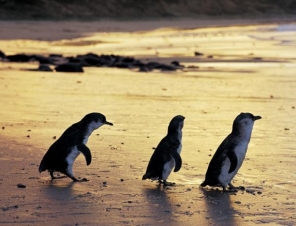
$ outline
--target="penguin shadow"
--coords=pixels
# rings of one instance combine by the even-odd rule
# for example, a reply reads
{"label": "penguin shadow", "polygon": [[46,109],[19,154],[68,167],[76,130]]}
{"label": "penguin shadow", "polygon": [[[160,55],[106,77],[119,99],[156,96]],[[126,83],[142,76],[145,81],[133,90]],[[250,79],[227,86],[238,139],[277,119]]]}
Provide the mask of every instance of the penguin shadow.
{"label": "penguin shadow", "polygon": [[56,200],[61,200],[61,201],[74,199],[77,196],[74,191],[73,186],[78,183],[77,182],[69,181],[63,181],[56,179],[54,180],[49,180],[45,182],[44,189],[41,190],[45,193],[43,194],[48,198]]}
{"label": "penguin shadow", "polygon": [[207,217],[211,223],[211,225],[221,225],[234,226],[238,225],[238,222],[236,222],[236,218],[239,212],[233,208],[233,206],[231,200],[231,196],[235,194],[236,193],[220,192],[222,191],[212,190],[207,190],[203,188],[199,188],[204,195],[204,199],[206,210]]}
{"label": "penguin shadow", "polygon": [[148,206],[148,210],[150,215],[151,213],[151,217],[158,219],[164,222],[171,222],[172,220],[171,218],[173,213],[172,209],[172,205],[170,202],[167,192],[167,187],[162,185],[163,184],[159,184],[155,187],[145,188],[144,193],[146,200],[147,198]]}

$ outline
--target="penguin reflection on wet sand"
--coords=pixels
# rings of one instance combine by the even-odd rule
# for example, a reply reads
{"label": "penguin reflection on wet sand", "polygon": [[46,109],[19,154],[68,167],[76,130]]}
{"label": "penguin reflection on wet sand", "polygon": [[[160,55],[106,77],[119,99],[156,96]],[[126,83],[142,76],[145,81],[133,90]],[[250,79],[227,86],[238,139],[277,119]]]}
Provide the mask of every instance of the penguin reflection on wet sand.
{"label": "penguin reflection on wet sand", "polygon": [[81,152],[83,154],[86,160],[87,165],[90,164],[92,159],[90,149],[86,145],[88,139],[92,132],[98,128],[103,125],[114,125],[106,120],[106,118],[103,114],[97,113],[91,113],[84,116],[82,120],[72,125],[63,133],[59,139],[54,142],[44,156],[40,164],[39,169],[40,173],[46,170],[50,173],[51,179],[55,179],[53,173],[56,171],[64,174],[69,177],[74,181],[80,181],[74,177],[72,170],[74,161],[78,156]]}
{"label": "penguin reflection on wet sand", "polygon": [[209,164],[205,177],[205,181],[201,185],[202,187],[209,186],[215,186],[222,187],[224,192],[229,185],[230,191],[237,188],[232,185],[231,181],[237,173],[241,166],[245,158],[253,127],[255,121],[261,119],[261,116],[255,116],[250,113],[241,113],[234,119],[232,131],[223,141],[218,148],[216,152],[212,158]]}
{"label": "penguin reflection on wet sand", "polygon": [[167,178],[168,178],[173,168],[174,168],[174,172],[178,172],[182,165],[182,160],[180,154],[182,147],[182,130],[184,123],[185,116],[178,115],[173,118],[170,122],[167,135],[161,140],[151,157],[145,174],[143,175],[142,180],[149,179],[153,180],[157,180],[165,185],[173,185],[174,183],[167,182]]}

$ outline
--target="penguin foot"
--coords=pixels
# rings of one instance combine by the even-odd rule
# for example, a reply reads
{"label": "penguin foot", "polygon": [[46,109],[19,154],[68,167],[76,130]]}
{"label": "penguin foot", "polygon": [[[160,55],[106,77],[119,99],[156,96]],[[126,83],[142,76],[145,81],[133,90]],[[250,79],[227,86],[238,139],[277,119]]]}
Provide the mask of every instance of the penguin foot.
{"label": "penguin foot", "polygon": [[60,176],[58,173],[58,176],[54,176],[53,171],[49,171],[51,178],[51,180],[57,179],[61,179],[66,178],[68,177],[64,175],[65,176]]}
{"label": "penguin foot", "polygon": [[80,180],[79,180],[73,176],[71,177],[70,177],[73,181],[74,182],[80,182]]}
{"label": "penguin foot", "polygon": [[228,186],[229,186],[229,190],[245,190],[245,187],[244,186],[240,186],[236,187],[231,183],[229,183]]}
{"label": "penguin foot", "polygon": [[52,178],[52,180],[55,179],[63,179],[68,177],[66,176],[60,176]]}
{"label": "penguin foot", "polygon": [[224,190],[223,188],[223,193],[235,193],[239,191],[237,189],[233,189],[225,190],[227,189]]}
{"label": "penguin foot", "polygon": [[82,179],[78,181],[80,182],[86,182],[90,181],[86,178],[82,178]]}
{"label": "penguin foot", "polygon": [[72,177],[70,178],[74,181],[72,182],[87,182],[90,181],[86,178],[78,179],[74,177]]}
{"label": "penguin foot", "polygon": [[177,183],[171,182],[169,182],[165,180],[162,182],[164,186],[175,186],[176,184]]}

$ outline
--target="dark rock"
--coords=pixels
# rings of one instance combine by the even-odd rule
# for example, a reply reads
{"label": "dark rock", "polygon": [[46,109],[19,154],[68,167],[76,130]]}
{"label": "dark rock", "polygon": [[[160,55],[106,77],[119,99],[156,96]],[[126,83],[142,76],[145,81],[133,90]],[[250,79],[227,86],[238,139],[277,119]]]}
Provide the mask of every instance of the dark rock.
{"label": "dark rock", "polygon": [[162,70],[160,71],[174,71],[177,69],[173,66],[167,65],[163,64],[165,65],[162,65],[160,69]]}
{"label": "dark rock", "polygon": [[181,66],[179,62],[177,61],[172,61],[171,64],[175,66]]}
{"label": "dark rock", "polygon": [[139,69],[139,72],[147,72],[151,71],[151,69],[145,65],[143,67],[142,65]]}
{"label": "dark rock", "polygon": [[88,53],[83,56],[89,57],[98,58],[100,57],[96,54],[92,53]]}
{"label": "dark rock", "polygon": [[84,72],[82,65],[78,63],[65,63],[60,65],[59,65],[54,69],[58,72]]}
{"label": "dark rock", "polygon": [[54,58],[63,58],[63,55],[61,54],[49,54],[49,57]]}
{"label": "dark rock", "polygon": [[41,55],[32,55],[30,60],[33,61],[39,61],[40,64],[53,64],[53,60],[51,58],[45,57]]}
{"label": "dark rock", "polygon": [[17,54],[13,55],[8,55],[6,58],[11,62],[29,62],[31,58],[31,55],[21,54]]}
{"label": "dark rock", "polygon": [[152,69],[161,69],[162,65],[161,63],[155,62],[150,62],[146,64],[146,66]]}
{"label": "dark rock", "polygon": [[139,67],[139,68],[147,65],[144,64],[144,63],[138,60],[135,60],[135,61],[131,63],[131,67]]}
{"label": "dark rock", "polygon": [[82,63],[85,66],[95,66],[100,65],[102,60],[97,56],[92,54],[93,55],[90,54],[86,55],[77,56],[77,60],[78,58]]}
{"label": "dark rock", "polygon": [[65,59],[67,59],[69,63],[77,63],[82,64],[82,62],[83,60],[79,58],[75,57],[68,57]]}
{"label": "dark rock", "polygon": [[120,62],[118,62],[114,64],[115,67],[120,68],[130,68],[130,64],[128,63]]}
{"label": "dark rock", "polygon": [[26,188],[26,185],[25,185],[21,183],[17,184],[17,187],[20,188]]}
{"label": "dark rock", "polygon": [[0,50],[0,58],[4,59],[5,57],[6,59],[6,56],[4,52]]}
{"label": "dark rock", "polygon": [[205,54],[195,51],[197,52],[194,52],[195,57],[196,56],[201,56]]}
{"label": "dark rock", "polygon": [[39,66],[37,70],[39,71],[43,71],[52,72],[53,71],[48,65],[44,65],[43,64],[39,65]]}
{"label": "dark rock", "polygon": [[123,57],[123,59],[121,61],[125,63],[132,63],[136,60],[132,57]]}

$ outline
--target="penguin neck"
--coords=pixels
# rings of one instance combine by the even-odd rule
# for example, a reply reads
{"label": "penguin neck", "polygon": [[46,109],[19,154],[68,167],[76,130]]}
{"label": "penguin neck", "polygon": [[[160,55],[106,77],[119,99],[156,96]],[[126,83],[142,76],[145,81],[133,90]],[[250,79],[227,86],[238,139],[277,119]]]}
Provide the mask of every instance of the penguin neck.
{"label": "penguin neck", "polygon": [[180,142],[182,138],[182,130],[176,129],[178,130],[169,130],[168,133],[169,136],[173,136],[176,137]]}
{"label": "penguin neck", "polygon": [[252,127],[248,128],[237,128],[232,130],[232,134],[235,136],[239,137],[240,140],[244,140],[248,142],[249,142],[251,137],[252,131]]}
{"label": "penguin neck", "polygon": [[90,123],[86,125],[81,124],[80,127],[82,131],[83,129],[84,133],[84,142],[82,143],[86,144],[90,135],[91,135],[93,131],[97,129],[102,125],[104,124],[100,124],[91,122],[92,123]]}

